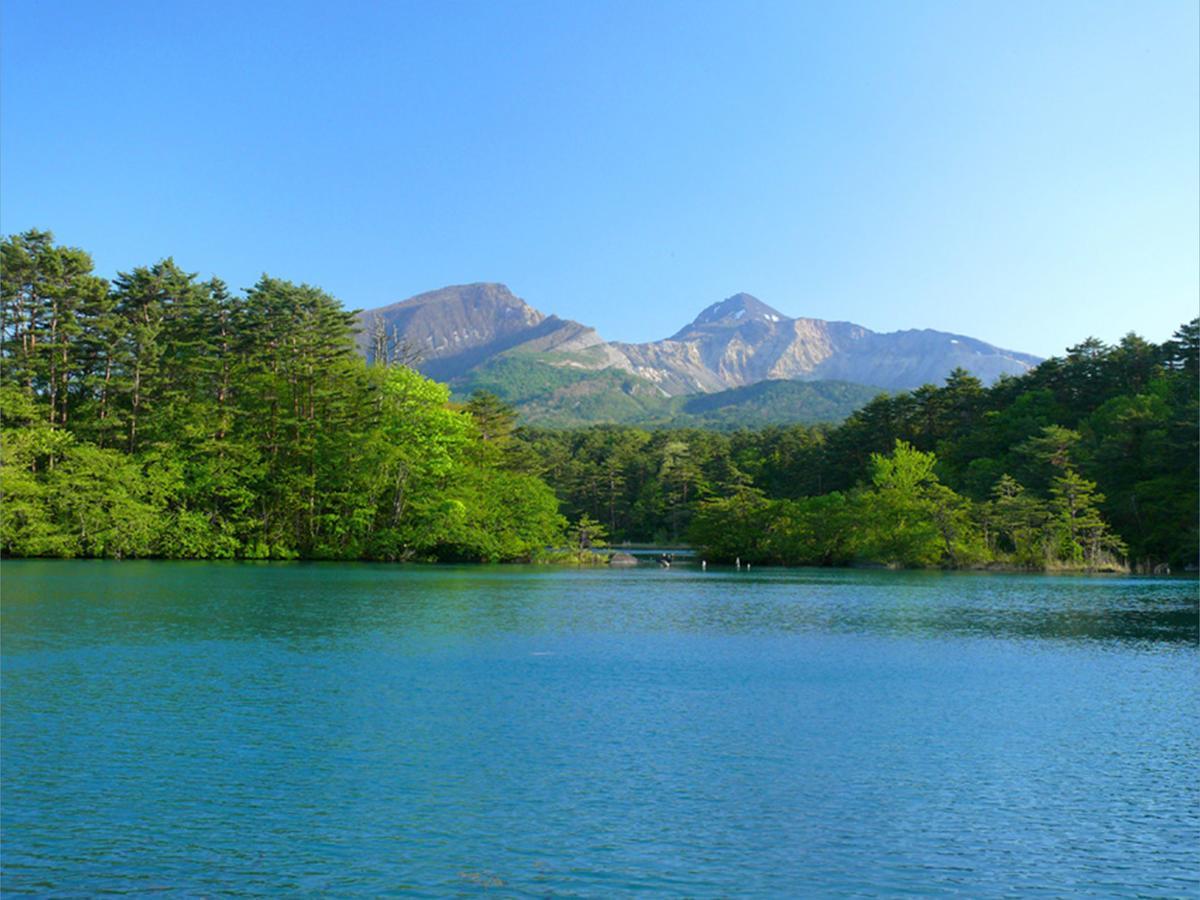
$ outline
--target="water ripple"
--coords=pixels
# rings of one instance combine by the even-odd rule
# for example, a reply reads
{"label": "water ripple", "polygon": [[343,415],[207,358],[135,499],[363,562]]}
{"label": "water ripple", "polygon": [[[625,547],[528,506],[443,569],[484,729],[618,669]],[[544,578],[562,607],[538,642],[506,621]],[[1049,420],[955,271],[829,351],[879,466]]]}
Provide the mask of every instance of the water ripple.
{"label": "water ripple", "polygon": [[1192,772],[1200,752],[1195,583],[1167,579],[1059,578],[788,570],[757,573],[396,567],[5,562],[1,636],[3,692],[0,888],[7,894],[214,893],[445,896],[930,896],[1194,895],[1200,891],[1200,787]]}

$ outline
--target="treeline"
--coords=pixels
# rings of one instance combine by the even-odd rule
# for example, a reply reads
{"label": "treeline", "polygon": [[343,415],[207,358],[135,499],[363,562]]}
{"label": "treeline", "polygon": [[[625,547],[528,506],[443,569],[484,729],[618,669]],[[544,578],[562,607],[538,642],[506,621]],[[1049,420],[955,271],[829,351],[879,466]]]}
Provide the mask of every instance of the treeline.
{"label": "treeline", "polygon": [[[1130,335],[1113,347],[1090,339],[1025,375],[987,387],[960,369],[942,385],[875,399],[838,427],[777,427],[728,433],[604,426],[568,431],[514,429],[514,412],[488,394],[454,405],[446,389],[403,365],[367,365],[354,350],[354,317],[320,289],[264,276],[244,294],[182,270],[170,259],[118,275],[111,283],[94,275],[89,255],[34,230],[0,242],[0,553],[10,556],[523,560],[570,541],[581,558],[600,540],[695,543],[711,560],[820,564],[872,562],[917,566],[1002,563],[1037,568],[1194,566],[1197,560],[1199,323],[1194,320],[1161,346]],[[410,361],[403,347],[376,347],[376,358]]]}
{"label": "treeline", "polygon": [[56,245],[50,233],[33,231],[4,239],[0,259],[0,551],[8,556],[505,560],[528,559],[561,540],[565,523],[552,491],[481,425],[489,413],[450,405],[447,389],[402,366],[367,365],[354,350],[353,316],[322,290],[265,276],[244,294],[233,294],[219,279],[200,280],[168,260],[120,274],[112,283],[95,276],[86,252]]}
{"label": "treeline", "polygon": [[692,541],[711,559],[830,565],[866,561],[911,565],[1008,564],[1033,568],[1117,566],[1122,558],[1138,569],[1196,566],[1198,547],[1198,360],[1200,325],[1195,319],[1160,346],[1130,334],[1114,347],[1091,338],[1021,377],[1004,378],[990,388],[960,369],[942,385],[875,399],[836,428],[792,426],[724,434],[692,430],[656,431],[607,425],[568,432],[524,429],[519,432],[572,517],[585,514],[601,522],[616,541]]}

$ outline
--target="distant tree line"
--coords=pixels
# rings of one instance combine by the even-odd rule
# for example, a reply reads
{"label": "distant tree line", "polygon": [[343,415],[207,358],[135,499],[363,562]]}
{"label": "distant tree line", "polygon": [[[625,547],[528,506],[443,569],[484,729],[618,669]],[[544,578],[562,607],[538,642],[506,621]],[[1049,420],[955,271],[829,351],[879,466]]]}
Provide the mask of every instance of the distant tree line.
{"label": "distant tree line", "polygon": [[602,523],[615,541],[693,542],[712,560],[841,565],[862,560],[915,566],[1001,563],[1032,568],[1107,568],[1124,559],[1137,569],[1196,566],[1198,548],[1198,362],[1200,323],[1195,319],[1160,346],[1130,334],[1113,347],[1092,338],[1019,377],[1005,377],[989,388],[961,369],[942,384],[875,399],[837,427],[788,426],[730,433],[603,426],[567,431],[520,429],[519,436],[540,461],[540,471],[563,501],[567,516],[587,515]]}
{"label": "distant tree line", "polygon": [[30,231],[0,241],[0,552],[7,556],[527,560],[568,543],[582,560],[607,536],[611,541],[694,542],[710,559],[797,564],[883,563],[916,566],[1002,563],[1035,568],[1194,566],[1197,556],[1197,432],[1200,326],[1195,319],[1160,346],[1129,335],[1113,348],[1090,339],[1028,373],[987,386],[960,369],[942,385],[875,399],[837,427],[779,427],[733,432],[600,426],[568,431],[516,428],[513,410],[484,392],[465,404],[451,404],[448,390],[413,371],[411,352],[383,331],[369,335],[378,363],[368,364],[354,350],[354,317],[325,291],[265,276],[242,294],[217,279],[201,280],[168,259],[103,280],[82,250],[58,246],[48,232]]}
{"label": "distant tree line", "polygon": [[320,289],[264,276],[244,294],[233,294],[221,280],[199,280],[169,259],[120,274],[110,283],[94,275],[86,252],[56,245],[48,232],[32,231],[6,238],[0,246],[0,551],[9,556],[526,560],[561,540],[565,525],[552,492],[538,477],[511,465],[502,438],[489,434],[470,406],[450,406],[448,390],[402,365],[366,364],[354,350],[353,315]]}

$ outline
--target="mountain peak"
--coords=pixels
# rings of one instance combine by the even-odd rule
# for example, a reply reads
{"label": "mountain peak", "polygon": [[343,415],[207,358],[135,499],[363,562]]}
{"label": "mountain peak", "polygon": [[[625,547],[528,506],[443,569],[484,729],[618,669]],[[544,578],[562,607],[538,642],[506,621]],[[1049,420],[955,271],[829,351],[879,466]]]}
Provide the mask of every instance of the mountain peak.
{"label": "mountain peak", "polygon": [[965,368],[987,382],[1003,374],[1020,374],[1038,363],[1036,358],[1001,349],[964,336],[932,331],[914,331],[880,334],[850,323],[786,316],[749,294],[739,293],[706,307],[690,324],[668,339],[644,344],[605,343],[592,328],[541,313],[500,283],[483,282],[450,286],[360,314],[359,347],[369,357],[381,336],[403,341],[420,355],[422,372],[440,380],[457,379],[495,357],[509,356],[572,372],[614,368],[643,379],[664,395],[718,391],[768,380],[837,380],[894,389],[909,389],[943,380],[956,366]]}
{"label": "mountain peak", "polygon": [[455,303],[476,306],[486,306],[528,308],[528,304],[514,294],[505,284],[496,282],[477,282],[467,284],[451,285],[435,290],[426,292],[396,303],[392,307],[414,307],[432,304],[444,304]]}
{"label": "mountain peak", "polygon": [[693,325],[722,324],[733,323],[754,319],[772,322],[778,322],[789,318],[748,293],[739,293],[713,304],[703,310],[692,323]]}

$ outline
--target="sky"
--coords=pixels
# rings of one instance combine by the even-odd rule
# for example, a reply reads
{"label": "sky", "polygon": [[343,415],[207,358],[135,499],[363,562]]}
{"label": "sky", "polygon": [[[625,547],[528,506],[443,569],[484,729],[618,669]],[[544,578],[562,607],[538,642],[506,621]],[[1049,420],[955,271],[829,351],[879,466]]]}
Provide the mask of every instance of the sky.
{"label": "sky", "polygon": [[104,277],[170,256],[190,271],[248,288],[262,273],[321,286],[351,308],[376,307],[449,284],[500,280],[538,309],[595,326],[607,339],[638,341],[667,337],[717,299],[748,291],[788,315],[852,321],[873,329],[937,328],[1048,357],[1092,335],[1113,343],[1130,330],[1159,342],[1200,312],[1200,6],[1195,0],[995,2],[563,2],[252,2],[0,0],[0,233],[49,228],[61,243],[88,249]]}

